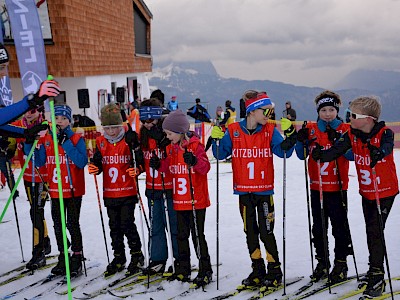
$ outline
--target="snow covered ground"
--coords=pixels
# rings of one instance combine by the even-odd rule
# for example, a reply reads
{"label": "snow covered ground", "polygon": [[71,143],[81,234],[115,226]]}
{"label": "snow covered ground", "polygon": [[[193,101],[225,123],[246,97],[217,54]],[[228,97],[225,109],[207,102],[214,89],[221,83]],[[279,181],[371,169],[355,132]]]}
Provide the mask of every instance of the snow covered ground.
{"label": "snow covered ground", "polygon": [[[238,198],[232,194],[232,180],[231,165],[227,163],[220,163],[219,207],[220,211],[219,229],[220,261],[220,271],[219,292],[216,288],[216,283],[212,283],[203,293],[200,289],[190,295],[191,299],[208,299],[234,288],[251,272],[250,261],[238,207]],[[286,225],[286,278],[297,276],[307,277],[298,284],[287,287],[286,292],[289,293],[307,281],[311,271],[305,184],[304,164],[294,154],[287,162]],[[81,219],[85,256],[92,262],[98,262],[102,265],[87,272],[90,279],[104,271],[107,263],[96,193],[93,177],[86,172],[86,193],[82,207]],[[358,185],[354,164],[351,163],[349,195],[349,219],[359,274],[368,270],[368,255],[364,223],[361,206],[361,198],[358,193]],[[0,225],[0,274],[21,264],[21,255],[12,205],[11,204],[3,220],[12,220]],[[396,200],[387,223],[385,233],[392,277],[400,275],[400,250],[398,231],[400,227],[399,206]],[[209,177],[209,188],[212,205],[207,211],[206,224],[206,234],[212,262],[216,264],[216,164],[213,162]],[[274,156],[275,170],[275,190],[276,220],[275,231],[280,252],[280,258],[283,263],[282,187],[283,169],[283,160]],[[31,256],[32,229],[29,214],[29,206],[22,185],[18,188],[21,196],[17,200],[18,213],[21,230],[25,260],[29,260]],[[163,282],[163,291],[140,295],[135,295],[134,299],[167,299],[187,289],[188,284]],[[49,271],[39,271],[34,275],[0,287],[0,298],[47,275]],[[56,254],[56,245],[50,213],[50,202],[45,208],[53,249],[52,254]],[[29,290],[14,299],[21,299],[38,294],[46,286],[40,286]],[[2,190],[0,194],[0,209],[3,209],[9,194],[8,190]],[[356,287],[355,282],[333,290],[339,294]],[[325,293],[309,299],[337,299],[338,295]],[[348,256],[349,275],[355,274],[353,258]],[[59,296],[53,292],[42,299],[67,299],[67,296]],[[111,251],[106,212],[103,206],[103,213],[106,224],[108,246]],[[400,167],[400,150],[395,150],[396,165]],[[101,282],[86,288],[86,293],[94,290]],[[110,295],[102,295],[97,299],[115,299]],[[265,299],[275,299],[283,293],[279,292]],[[400,290],[400,281],[393,281],[393,286]],[[144,195],[144,180],[140,180],[141,193]],[[192,264],[197,264],[196,256],[192,250]],[[83,291],[78,289],[72,295],[79,296]],[[138,286],[135,291],[145,290],[145,286]],[[18,176],[20,170],[16,170],[15,175]],[[101,176],[98,181],[101,189]],[[333,250],[331,242],[331,260]],[[248,296],[235,299],[247,298]],[[136,214],[139,221],[137,209]]]}

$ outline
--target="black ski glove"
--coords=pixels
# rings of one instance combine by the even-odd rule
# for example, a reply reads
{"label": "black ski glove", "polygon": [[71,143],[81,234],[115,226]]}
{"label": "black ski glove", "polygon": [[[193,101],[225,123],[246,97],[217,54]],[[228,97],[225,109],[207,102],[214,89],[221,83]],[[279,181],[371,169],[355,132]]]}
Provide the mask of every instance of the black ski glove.
{"label": "black ski glove", "polygon": [[186,151],[183,155],[184,161],[189,167],[191,167],[195,165],[196,165],[197,161],[197,159],[195,155],[191,152]]}
{"label": "black ski glove", "polygon": [[327,125],[325,133],[326,132],[327,133],[329,141],[331,141],[331,143],[333,143],[338,139],[340,138],[341,134],[334,129],[329,126],[328,127]]}
{"label": "black ski glove", "polygon": [[299,142],[306,143],[309,138],[309,128],[302,128],[298,131],[297,135],[297,139]]}
{"label": "black ski glove", "polygon": [[382,160],[383,159],[385,155],[384,154],[379,148],[368,143],[368,148],[370,151],[370,159],[371,157],[370,167],[373,168],[376,166],[377,162]]}
{"label": "black ski glove", "polygon": [[161,164],[160,158],[156,157],[158,156],[153,155],[150,159],[149,166],[153,169],[158,170],[160,168]]}
{"label": "black ski glove", "polygon": [[62,144],[69,139],[65,131],[61,130],[61,128],[57,126],[59,133],[57,135],[58,144],[60,145],[64,145]]}
{"label": "black ski glove", "polygon": [[38,133],[44,130],[50,129],[49,128],[48,124],[44,123],[45,124],[39,124],[32,127],[24,130],[24,134],[26,138],[26,139],[25,143],[30,144],[32,144],[33,143],[35,139],[39,137]]}
{"label": "black ski glove", "polygon": [[157,145],[159,149],[165,149],[169,144],[170,146],[171,141],[165,136],[159,141],[157,141]]}
{"label": "black ski glove", "polygon": [[139,139],[137,133],[133,131],[129,123],[128,124],[128,129],[125,134],[125,141],[131,149],[135,149],[139,147],[140,145]]}
{"label": "black ski glove", "polygon": [[315,143],[315,147],[312,152],[312,158],[316,161],[320,160],[322,156],[322,153],[323,147],[321,146],[317,143]]}

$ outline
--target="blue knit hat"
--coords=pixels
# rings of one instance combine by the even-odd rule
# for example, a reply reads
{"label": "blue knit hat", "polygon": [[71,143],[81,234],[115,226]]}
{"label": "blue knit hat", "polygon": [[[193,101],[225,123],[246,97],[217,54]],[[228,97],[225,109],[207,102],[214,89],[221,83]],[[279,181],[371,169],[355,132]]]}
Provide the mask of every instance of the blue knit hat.
{"label": "blue knit hat", "polygon": [[70,123],[72,119],[71,118],[72,111],[70,107],[67,105],[56,105],[54,106],[55,116],[62,116],[67,117]]}

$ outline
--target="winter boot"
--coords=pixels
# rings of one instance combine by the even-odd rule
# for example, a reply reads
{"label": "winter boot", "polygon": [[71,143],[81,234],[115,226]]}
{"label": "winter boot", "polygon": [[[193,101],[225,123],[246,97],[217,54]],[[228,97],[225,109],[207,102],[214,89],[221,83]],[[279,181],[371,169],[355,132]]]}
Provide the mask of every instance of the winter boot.
{"label": "winter boot", "polygon": [[49,237],[45,237],[43,241],[44,249],[44,253],[45,255],[49,255],[51,252],[51,246],[50,239]]}
{"label": "winter boot", "polygon": [[180,261],[175,263],[175,273],[171,274],[173,275],[169,277],[168,278],[169,281],[176,280],[183,282],[187,282],[190,281],[191,272],[190,261]]}
{"label": "winter boot", "polygon": [[317,282],[322,279],[324,279],[328,277],[328,274],[329,270],[327,270],[326,264],[324,261],[320,260],[319,259],[316,267],[313,273],[310,277],[313,280],[311,281]]}
{"label": "winter boot", "polygon": [[112,275],[123,270],[125,267],[126,260],[125,253],[118,254],[116,253],[114,254],[114,258],[112,261],[107,267],[106,272],[105,270],[104,276],[107,277]]}
{"label": "winter boot", "polygon": [[378,268],[371,268],[369,272],[368,284],[364,292],[363,291],[363,296],[367,298],[372,298],[381,296],[385,289],[386,284],[384,278],[384,273],[382,269]]}
{"label": "winter boot", "polygon": [[213,271],[210,269],[205,271],[200,269],[199,273],[193,281],[193,284],[197,285],[198,287],[202,287],[210,283],[212,279],[212,277]]}
{"label": "winter boot", "polygon": [[152,261],[149,266],[149,267],[143,270],[143,274],[147,275],[162,274],[164,273],[165,269],[166,262],[164,261]]}
{"label": "winter boot", "polygon": [[137,252],[132,252],[131,250],[131,261],[127,269],[126,275],[131,275],[139,272],[144,265],[144,257],[141,251]]}
{"label": "winter boot", "polygon": [[330,279],[332,284],[335,284],[339,282],[344,281],[347,279],[347,274],[348,270],[347,263],[345,260],[335,260],[334,265],[334,266],[331,273],[330,274]]}
{"label": "winter boot", "polygon": [[79,252],[73,254],[70,259],[70,266],[71,276],[74,277],[75,277],[81,274],[82,272],[82,264],[83,258],[81,253]]}
{"label": "winter boot", "polygon": [[242,284],[246,286],[258,286],[262,284],[266,275],[265,265],[264,261],[261,257],[260,259],[252,259],[252,267],[253,271],[251,272],[247,278],[242,281]]}
{"label": "winter boot", "polygon": [[46,265],[46,259],[44,253],[42,249],[38,249],[38,247],[34,247],[32,259],[26,264],[26,268],[30,270],[35,270]]}
{"label": "winter boot", "polygon": [[283,274],[280,265],[282,264],[278,263],[268,263],[267,270],[268,271],[264,281],[263,286],[268,289],[275,288],[279,287],[281,285],[282,281]]}
{"label": "winter boot", "polygon": [[52,267],[51,273],[55,275],[59,275],[62,276],[66,274],[65,263],[65,257],[64,253],[60,253],[59,258],[58,256],[58,261],[57,265],[53,268]]}

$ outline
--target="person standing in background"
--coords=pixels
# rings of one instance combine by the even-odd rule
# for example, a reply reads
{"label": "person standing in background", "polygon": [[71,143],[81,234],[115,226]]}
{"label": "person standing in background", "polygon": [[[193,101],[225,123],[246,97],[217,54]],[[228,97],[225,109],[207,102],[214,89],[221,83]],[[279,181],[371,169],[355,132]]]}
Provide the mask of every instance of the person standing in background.
{"label": "person standing in background", "polygon": [[220,125],[223,125],[227,126],[235,122],[236,122],[236,112],[235,108],[230,105],[232,104],[230,100],[226,100],[225,105],[226,109],[223,120],[220,123]]}
{"label": "person standing in background", "polygon": [[171,99],[171,101],[169,101],[167,107],[170,111],[174,111],[178,109],[179,108],[178,105],[178,101],[176,99],[177,97],[176,96],[172,96]]}
{"label": "person standing in background", "polygon": [[292,108],[290,100],[285,103],[286,108],[283,112],[283,117],[288,119],[293,122],[294,121],[296,120],[296,111]]}

